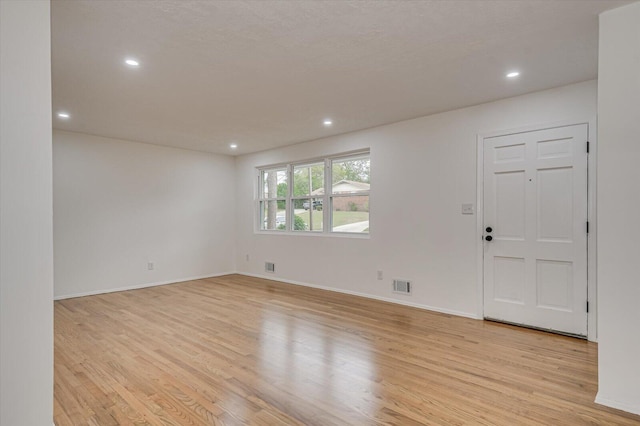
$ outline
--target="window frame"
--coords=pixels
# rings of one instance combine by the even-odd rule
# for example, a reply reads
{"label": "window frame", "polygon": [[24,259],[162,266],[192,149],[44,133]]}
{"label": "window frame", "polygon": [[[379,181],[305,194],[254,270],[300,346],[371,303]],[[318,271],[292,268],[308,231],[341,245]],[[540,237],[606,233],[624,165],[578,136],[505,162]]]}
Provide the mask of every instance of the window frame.
{"label": "window frame", "polygon": [[[370,204],[370,190],[346,193],[333,193],[333,162],[342,162],[352,160],[367,159],[371,161],[370,149],[365,149],[312,159],[286,163],[256,167],[258,191],[256,191],[254,214],[258,212],[255,224],[254,232],[260,234],[322,236],[338,236],[354,238],[370,238],[371,228],[366,232],[333,231],[333,200],[338,198],[358,196],[368,196]],[[323,194],[314,196],[309,193],[308,195],[294,196],[294,169],[306,166],[311,167],[324,164],[323,185]],[[312,222],[313,206],[313,200],[322,200],[322,230],[294,230],[295,212],[294,204],[296,200],[308,200],[310,204],[310,222]],[[264,172],[283,170],[286,169],[287,177],[287,193],[285,198],[278,197],[274,198],[264,198]],[[285,201],[285,229],[264,229],[263,204],[269,201]],[[369,207],[369,219],[371,212]]]}

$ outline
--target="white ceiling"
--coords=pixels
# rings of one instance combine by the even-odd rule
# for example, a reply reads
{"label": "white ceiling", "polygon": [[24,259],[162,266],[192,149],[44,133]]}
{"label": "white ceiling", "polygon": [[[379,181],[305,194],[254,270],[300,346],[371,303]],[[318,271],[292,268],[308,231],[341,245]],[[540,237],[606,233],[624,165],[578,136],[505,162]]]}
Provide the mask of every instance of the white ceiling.
{"label": "white ceiling", "polygon": [[[52,1],[53,110],[67,110],[72,117],[64,122],[54,116],[54,128],[225,154],[242,154],[352,131],[594,78],[597,71],[598,13],[629,1],[552,0],[534,1],[444,1]],[[122,61],[131,55],[142,63],[139,69],[127,68]],[[511,69],[521,70],[520,78],[510,81],[503,76]],[[329,129],[322,126],[324,118],[332,118],[335,124]],[[232,141],[240,145],[235,153],[228,148]]]}

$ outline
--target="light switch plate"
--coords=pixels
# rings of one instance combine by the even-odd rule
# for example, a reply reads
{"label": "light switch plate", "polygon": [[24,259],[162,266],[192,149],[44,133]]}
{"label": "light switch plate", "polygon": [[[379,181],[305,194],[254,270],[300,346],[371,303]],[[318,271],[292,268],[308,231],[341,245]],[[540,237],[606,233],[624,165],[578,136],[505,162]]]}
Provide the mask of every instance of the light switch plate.
{"label": "light switch plate", "polygon": [[462,214],[471,215],[475,214],[474,213],[474,208],[473,204],[469,203],[470,204],[462,204]]}

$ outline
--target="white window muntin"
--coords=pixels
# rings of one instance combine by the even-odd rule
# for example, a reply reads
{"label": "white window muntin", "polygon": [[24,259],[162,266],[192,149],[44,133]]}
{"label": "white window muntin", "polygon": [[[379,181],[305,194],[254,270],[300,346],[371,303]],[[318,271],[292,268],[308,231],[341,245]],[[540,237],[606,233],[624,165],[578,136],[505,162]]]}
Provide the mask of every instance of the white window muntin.
{"label": "white window muntin", "polygon": [[[337,234],[368,235],[369,232],[358,234],[333,230],[333,199],[357,196],[365,196],[369,198],[370,190],[360,190],[344,193],[333,193],[333,163],[370,159],[370,152],[368,151],[340,154],[316,160],[308,160],[276,166],[258,167],[259,184],[258,209],[259,224],[258,229],[262,231],[273,231],[264,228],[263,223],[264,219],[263,201],[285,201],[286,217],[286,231],[292,231],[295,218],[294,200],[310,199],[313,204],[313,199],[322,200],[323,221],[324,225],[322,231],[300,230],[294,232],[298,233],[321,234]],[[294,169],[299,168],[316,166],[324,163],[324,190],[322,195],[300,195],[294,196]],[[264,172],[280,171],[286,169],[287,175],[287,198],[278,197],[274,198],[264,198]],[[312,213],[312,207],[308,210]]]}

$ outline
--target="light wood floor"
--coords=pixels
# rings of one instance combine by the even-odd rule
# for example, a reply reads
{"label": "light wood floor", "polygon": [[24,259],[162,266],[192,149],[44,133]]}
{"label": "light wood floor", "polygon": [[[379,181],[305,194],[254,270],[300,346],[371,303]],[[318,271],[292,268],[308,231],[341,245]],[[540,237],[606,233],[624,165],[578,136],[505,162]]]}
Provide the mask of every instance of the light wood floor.
{"label": "light wood floor", "polygon": [[379,424],[412,425],[639,425],[640,417],[593,404],[597,388],[597,345],[577,339],[488,322],[460,318],[357,297],[235,275],[132,291],[64,300],[55,303],[55,421],[57,425],[251,425],[360,425]]}

